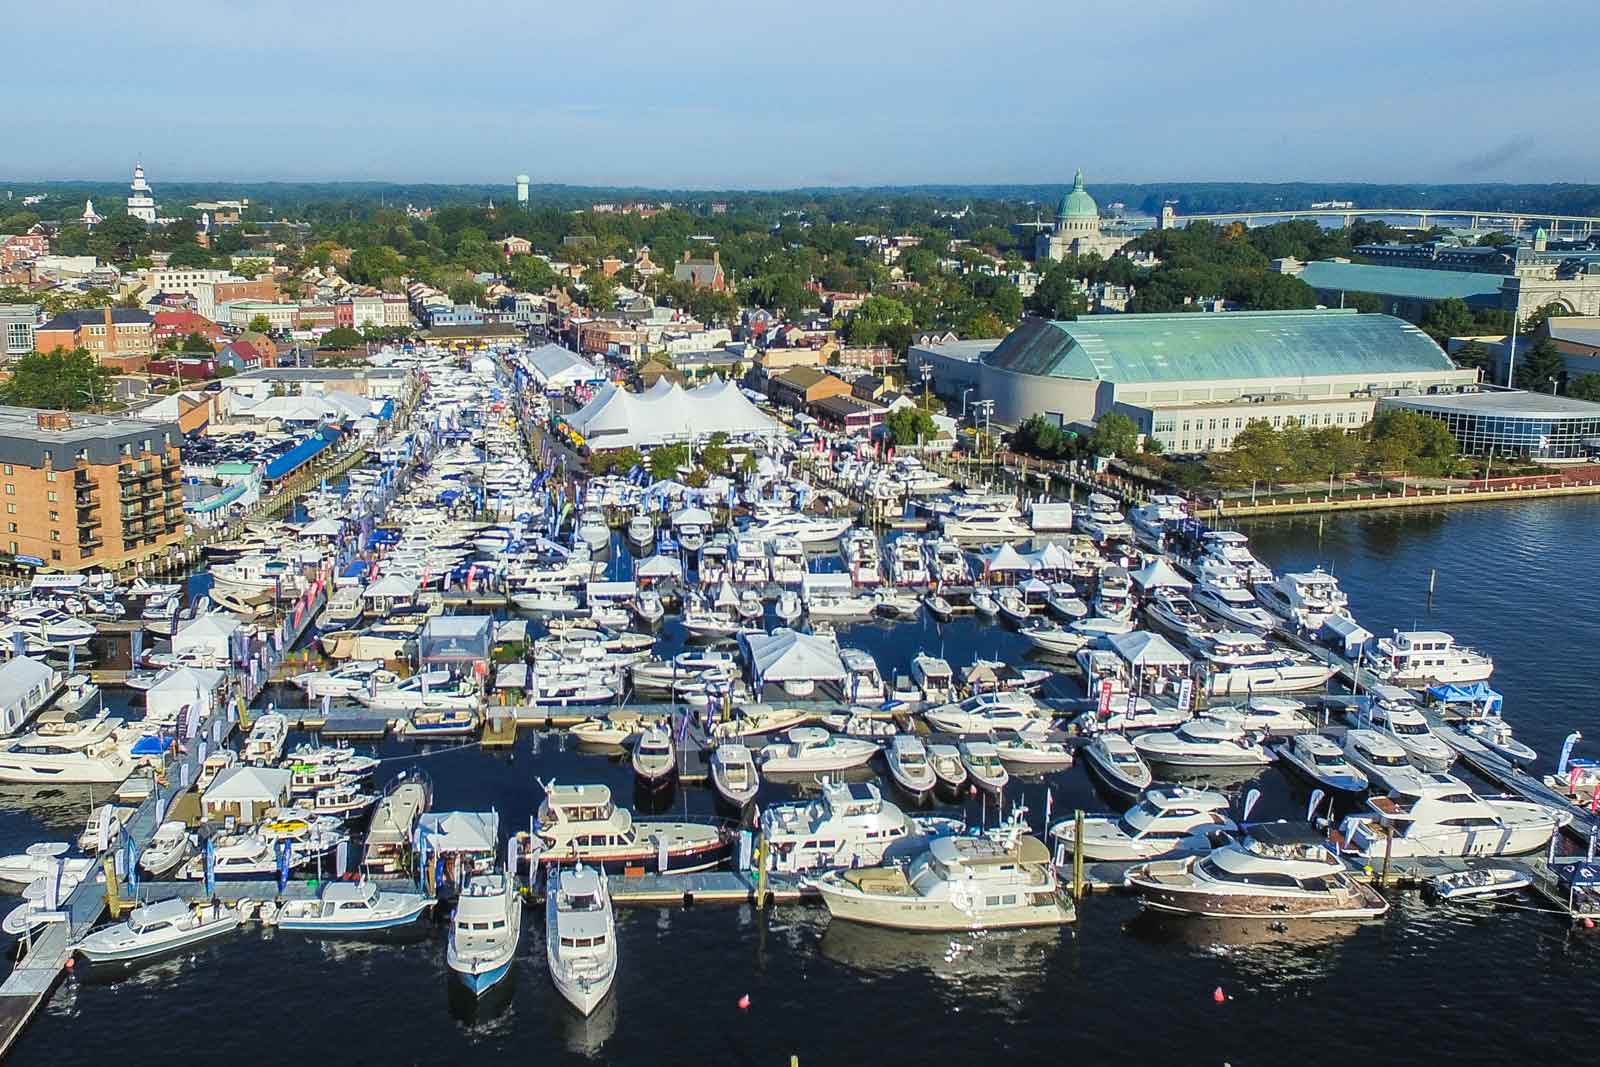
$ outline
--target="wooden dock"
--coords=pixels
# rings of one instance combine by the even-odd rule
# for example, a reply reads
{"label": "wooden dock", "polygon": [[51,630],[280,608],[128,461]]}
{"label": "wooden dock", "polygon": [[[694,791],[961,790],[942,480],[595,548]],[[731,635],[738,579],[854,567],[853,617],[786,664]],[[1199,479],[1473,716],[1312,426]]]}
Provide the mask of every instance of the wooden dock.
{"label": "wooden dock", "polygon": [[[757,873],[714,871],[687,874],[610,875],[608,881],[612,898],[619,905],[648,906],[692,906],[697,903],[754,903],[757,891]],[[768,875],[767,893],[771,903],[798,903],[818,899],[816,892],[805,888],[797,878],[781,875]]]}

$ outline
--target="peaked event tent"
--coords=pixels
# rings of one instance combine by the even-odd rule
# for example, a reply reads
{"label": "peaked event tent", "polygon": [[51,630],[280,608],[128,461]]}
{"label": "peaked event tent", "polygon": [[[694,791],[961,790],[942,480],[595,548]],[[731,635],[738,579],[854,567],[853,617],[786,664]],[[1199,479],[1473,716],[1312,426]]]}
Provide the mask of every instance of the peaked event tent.
{"label": "peaked event tent", "polygon": [[1162,587],[1172,587],[1184,590],[1191,588],[1191,582],[1184,577],[1164,559],[1158,558],[1136,571],[1131,576],[1131,581],[1142,590],[1147,592]]}
{"label": "peaked event tent", "polygon": [[564,387],[603,378],[604,374],[591,363],[570,350],[555,344],[544,344],[522,356],[523,364],[541,386]]}
{"label": "peaked event tent", "polygon": [[690,391],[662,378],[646,394],[631,393],[613,384],[602,388],[589,403],[568,418],[569,424],[584,437],[591,449],[610,449],[656,445],[702,437],[719,431],[734,435],[774,436],[781,432],[775,421],[762,414],[735,385],[717,378]]}
{"label": "peaked event tent", "polygon": [[831,681],[841,683],[847,680],[848,673],[834,644],[825,638],[781,628],[770,634],[749,631],[743,638],[750,660],[753,675],[762,682],[775,683],[791,680]]}

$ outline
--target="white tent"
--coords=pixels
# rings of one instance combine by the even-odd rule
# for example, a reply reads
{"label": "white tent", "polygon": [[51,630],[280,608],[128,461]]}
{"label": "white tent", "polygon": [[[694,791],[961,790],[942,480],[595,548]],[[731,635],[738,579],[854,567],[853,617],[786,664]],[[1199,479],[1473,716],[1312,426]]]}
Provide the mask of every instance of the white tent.
{"label": "white tent", "polygon": [[658,554],[650,556],[639,563],[634,570],[636,579],[648,582],[660,581],[667,579],[681,579],[683,574],[682,564],[677,558]]}
{"label": "white tent", "polygon": [[420,817],[414,834],[417,851],[424,853],[497,853],[499,845],[498,815],[493,812],[428,812]]}
{"label": "white tent", "polygon": [[173,635],[171,648],[174,654],[181,655],[186,653],[198,655],[211,662],[226,664],[230,658],[230,646],[233,634],[241,628],[241,621],[227,612],[208,612],[179,627]]}
{"label": "white tent", "polygon": [[181,667],[174,669],[157,680],[146,693],[146,718],[154,722],[175,722],[180,711],[186,705],[196,705],[209,713],[213,708],[214,696],[224,679],[223,671],[201,668]]}
{"label": "white tent", "polygon": [[1158,557],[1131,575],[1131,580],[1141,591],[1148,592],[1157,588],[1170,587],[1187,590],[1193,585],[1170,564],[1163,558]]}
{"label": "white tent", "polygon": [[17,731],[30,716],[41,707],[60,684],[60,674],[42,662],[22,656],[15,656],[0,667],[0,730],[7,734]]}
{"label": "white tent", "polygon": [[1138,667],[1174,667],[1187,668],[1189,660],[1162,636],[1146,631],[1134,631],[1129,633],[1109,635],[1106,639],[1113,651],[1131,665]]}
{"label": "white tent", "polygon": [[559,388],[594,380],[604,376],[591,363],[568,349],[556,344],[545,344],[523,355],[522,364],[541,386],[554,386]]}
{"label": "white tent", "polygon": [[1004,544],[987,559],[985,569],[990,572],[1017,572],[1031,570],[1030,565],[1018,551],[1009,544]]}
{"label": "white tent", "polygon": [[585,438],[590,449],[606,449],[649,446],[704,437],[720,431],[735,436],[772,436],[781,432],[777,422],[764,415],[734,386],[717,378],[688,392],[662,377],[646,394],[631,393],[613,384],[602,388],[588,404],[567,418],[571,426]]}
{"label": "white tent", "polygon": [[770,634],[751,632],[742,636],[754,677],[763,682],[779,682],[797,680],[844,682],[848,679],[848,673],[834,644],[825,638],[781,628]]}
{"label": "white tent", "polygon": [[323,517],[312,521],[301,527],[298,536],[312,538],[320,537],[327,538],[338,537],[342,531],[342,524],[339,520],[329,517]]}
{"label": "white tent", "polygon": [[379,577],[364,589],[362,595],[364,599],[410,600],[416,597],[420,589],[420,582],[417,578],[401,574],[388,574]]}
{"label": "white tent", "polygon": [[291,770],[250,766],[233,766],[220,772],[201,797],[205,816],[209,819],[221,820],[231,816],[246,824],[254,823],[269,808],[288,804]]}

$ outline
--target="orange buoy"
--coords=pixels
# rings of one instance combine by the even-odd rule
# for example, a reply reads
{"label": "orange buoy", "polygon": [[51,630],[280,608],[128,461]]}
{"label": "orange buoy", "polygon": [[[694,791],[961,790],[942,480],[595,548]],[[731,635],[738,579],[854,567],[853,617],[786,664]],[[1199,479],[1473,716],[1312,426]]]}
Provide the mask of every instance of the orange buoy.
{"label": "orange buoy", "polygon": [[739,999],[738,1004],[739,1010],[748,1010],[750,1006],[751,1000],[749,994],[744,994]]}
{"label": "orange buoy", "polygon": [[1218,986],[1214,990],[1212,997],[1215,1003],[1224,1003],[1227,998],[1222,986]]}

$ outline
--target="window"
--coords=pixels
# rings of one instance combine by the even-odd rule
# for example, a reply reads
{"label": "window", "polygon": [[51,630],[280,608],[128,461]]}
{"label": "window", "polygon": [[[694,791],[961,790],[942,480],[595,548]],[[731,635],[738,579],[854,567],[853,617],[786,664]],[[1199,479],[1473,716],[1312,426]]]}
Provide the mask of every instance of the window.
{"label": "window", "polygon": [[61,534],[59,530],[50,530],[50,540],[53,542],[59,542],[61,539]]}
{"label": "window", "polygon": [[17,505],[13,503],[8,503],[6,506],[6,514],[17,514]]}
{"label": "window", "polygon": [[8,476],[14,474],[14,468],[12,464],[6,463],[3,468],[4,474]]}
{"label": "window", "polygon": [[59,510],[49,510],[49,520],[52,522],[59,522]]}
{"label": "window", "polygon": [[15,495],[15,483],[5,483],[5,495]]}
{"label": "window", "polygon": [[51,552],[51,557],[52,561],[60,561],[62,558],[61,550],[57,549],[53,549]]}
{"label": "window", "polygon": [[9,544],[9,550],[14,556],[18,551],[18,543],[15,541],[11,541]]}
{"label": "window", "polygon": [[[55,482],[57,479],[57,473],[53,470],[47,470],[46,475],[46,482]],[[48,459],[48,453],[47,455],[47,461]]]}
{"label": "window", "polygon": [[8,522],[7,527],[9,533],[18,533],[18,524],[15,522]]}
{"label": "window", "polygon": [[[50,502],[55,502],[58,500],[58,496],[57,492],[52,490],[53,491],[47,491],[47,500]],[[8,492],[10,487],[8,485]]]}

